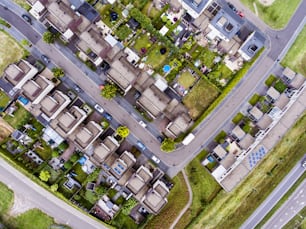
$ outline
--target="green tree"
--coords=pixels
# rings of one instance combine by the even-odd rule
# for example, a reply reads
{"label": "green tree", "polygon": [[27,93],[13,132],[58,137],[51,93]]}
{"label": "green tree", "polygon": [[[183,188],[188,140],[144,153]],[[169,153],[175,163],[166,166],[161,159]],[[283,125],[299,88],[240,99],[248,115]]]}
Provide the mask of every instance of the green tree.
{"label": "green tree", "polygon": [[125,138],[129,135],[129,131],[128,127],[124,126],[119,126],[116,131],[116,132],[120,137]]}
{"label": "green tree", "polygon": [[70,159],[71,162],[74,163],[79,159],[79,155],[75,153],[75,154],[72,155]]}
{"label": "green tree", "polygon": [[53,184],[53,186],[52,184],[50,188],[52,192],[56,192],[58,189],[58,184]]}
{"label": "green tree", "polygon": [[64,163],[64,168],[68,170],[72,168],[73,165],[71,161],[68,161]]}
{"label": "green tree", "polygon": [[175,148],[175,143],[173,139],[169,138],[165,138],[161,145],[161,150],[165,152],[172,152]]}
{"label": "green tree", "polygon": [[106,99],[111,99],[115,97],[117,92],[117,86],[113,84],[106,84],[102,90],[101,93],[102,97],[104,97]]}
{"label": "green tree", "polygon": [[39,177],[42,181],[47,182],[51,176],[50,172],[46,170],[42,170],[40,173]]}
{"label": "green tree", "polygon": [[51,44],[55,42],[56,37],[57,36],[49,31],[46,31],[43,35],[43,41],[47,43],[47,44]]}
{"label": "green tree", "polygon": [[55,150],[53,151],[52,152],[52,158],[55,158],[59,156],[59,152]]}
{"label": "green tree", "polygon": [[63,70],[64,69],[62,69],[58,67],[53,67],[55,68],[51,68],[53,69],[51,70],[54,76],[57,77],[63,77],[65,74]]}

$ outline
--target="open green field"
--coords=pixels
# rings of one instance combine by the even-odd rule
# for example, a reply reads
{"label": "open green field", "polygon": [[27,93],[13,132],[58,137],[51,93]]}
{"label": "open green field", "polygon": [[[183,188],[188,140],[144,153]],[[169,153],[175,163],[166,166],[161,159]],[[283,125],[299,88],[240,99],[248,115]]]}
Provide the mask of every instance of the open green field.
{"label": "open green field", "polygon": [[184,71],[179,77],[178,79],[178,83],[186,89],[187,89],[193,85],[196,79],[189,71]]}
{"label": "open green field", "polygon": [[9,210],[13,203],[14,198],[14,194],[12,190],[11,190],[4,184],[0,182],[0,216],[4,214]]}
{"label": "open green field", "polygon": [[6,94],[6,93],[0,90],[0,109],[6,107],[8,103],[10,100],[10,99]]}
{"label": "open green field", "polygon": [[258,16],[267,24],[271,27],[275,29],[280,29],[285,27],[294,13],[298,5],[301,1],[302,0],[275,0],[273,4],[269,6],[265,6],[261,4],[258,0],[241,0],[241,2],[249,8],[255,13],[255,10],[253,4],[255,2],[258,12]]}
{"label": "open green field", "polygon": [[185,105],[189,110],[192,118],[195,119],[201,115],[217,97],[219,93],[218,91],[211,83],[204,79],[200,79],[190,92],[184,97],[183,102]]}
{"label": "open green field", "polygon": [[6,115],[4,118],[4,120],[10,124],[13,128],[17,129],[27,122],[29,119],[31,115],[29,112],[18,103],[16,103],[17,109],[13,114],[15,116],[13,117],[9,115]]}
{"label": "open green field", "polygon": [[306,113],[304,113],[294,126],[287,133],[281,140],[244,181],[231,192],[227,193],[223,190],[218,193],[211,203],[207,204],[197,218],[189,227],[194,229],[201,228],[239,228],[239,227],[265,199],[281,181],[304,154],[306,146]]}
{"label": "open green field", "polygon": [[24,52],[20,45],[11,37],[4,32],[2,31],[0,31],[0,41],[1,39],[0,46],[0,54],[1,52],[0,59],[0,76],[2,76],[3,72],[8,65],[17,61],[23,57]]}
{"label": "open green field", "polygon": [[151,220],[148,223],[145,227],[147,229],[154,229],[169,228],[172,223],[176,218],[180,212],[185,206],[187,203],[189,198],[187,186],[183,177],[182,173],[179,173],[173,180],[174,184],[175,184],[173,188],[172,188],[168,197],[168,201],[167,205],[163,208],[161,212]]}
{"label": "open green field", "polygon": [[204,159],[208,152],[202,151],[198,156],[191,161],[186,168],[186,170],[193,193],[193,198],[191,206],[182,217],[178,223],[175,228],[180,229],[184,228],[204,209],[207,204],[211,202],[221,189],[221,187],[204,167],[201,163]]}
{"label": "open green field", "polygon": [[306,47],[305,43],[306,39],[306,27],[305,25],[303,29],[301,32],[298,36],[296,40],[282,61],[282,65],[290,67],[293,70],[302,74],[306,77]]}
{"label": "open green field", "polygon": [[27,2],[26,0],[13,0],[13,1],[23,8],[28,11],[32,8],[31,7]]}

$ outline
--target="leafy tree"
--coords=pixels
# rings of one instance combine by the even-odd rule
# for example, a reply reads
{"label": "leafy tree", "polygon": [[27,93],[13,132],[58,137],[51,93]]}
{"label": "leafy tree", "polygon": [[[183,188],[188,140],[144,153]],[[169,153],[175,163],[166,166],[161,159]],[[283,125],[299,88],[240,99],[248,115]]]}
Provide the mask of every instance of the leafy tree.
{"label": "leafy tree", "polygon": [[57,36],[49,31],[46,31],[43,35],[43,41],[47,43],[47,44],[51,44],[55,42],[56,37]]}
{"label": "leafy tree", "polygon": [[59,156],[59,152],[55,150],[53,151],[52,152],[52,158],[55,158]]}
{"label": "leafy tree", "polygon": [[101,196],[105,194],[106,192],[107,194],[107,187],[103,186],[105,185],[100,185],[97,187],[95,187],[95,192],[99,195]]}
{"label": "leafy tree", "polygon": [[73,154],[70,159],[70,160],[72,163],[76,162],[79,158],[78,154]]}
{"label": "leafy tree", "polygon": [[73,165],[71,161],[68,161],[64,163],[64,168],[68,170],[72,168]]}
{"label": "leafy tree", "polygon": [[50,172],[46,170],[42,170],[40,173],[39,177],[42,181],[47,182],[51,176]]}
{"label": "leafy tree", "polygon": [[53,186],[52,184],[50,188],[52,192],[56,192],[58,189],[58,184],[53,184]]}
{"label": "leafy tree", "polygon": [[128,27],[125,24],[124,26],[120,26],[116,31],[115,33],[118,37],[120,40],[124,40],[131,34],[132,30]]}
{"label": "leafy tree", "polygon": [[55,68],[51,68],[53,69],[51,70],[54,76],[57,77],[63,77],[65,74],[63,70],[64,69],[62,69],[58,67],[53,67]]}
{"label": "leafy tree", "polygon": [[115,97],[117,92],[117,86],[113,84],[106,84],[102,90],[101,93],[102,97],[104,97],[106,99],[111,99]]}
{"label": "leafy tree", "polygon": [[175,148],[175,143],[173,139],[169,138],[165,138],[161,145],[161,150],[165,152],[172,152]]}
{"label": "leafy tree", "polygon": [[122,213],[125,215],[129,215],[130,211],[138,204],[137,200],[135,198],[131,198],[129,199],[123,204],[122,209]]}
{"label": "leafy tree", "polygon": [[120,137],[125,138],[129,135],[129,131],[128,127],[124,126],[119,126],[116,131],[116,132]]}

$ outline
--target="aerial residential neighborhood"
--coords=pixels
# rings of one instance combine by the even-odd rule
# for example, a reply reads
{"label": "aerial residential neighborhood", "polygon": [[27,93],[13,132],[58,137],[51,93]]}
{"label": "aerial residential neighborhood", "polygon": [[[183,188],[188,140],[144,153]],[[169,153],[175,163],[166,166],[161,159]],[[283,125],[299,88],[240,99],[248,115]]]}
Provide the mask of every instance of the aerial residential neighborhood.
{"label": "aerial residential neighborhood", "polygon": [[306,35],[306,0],[95,0],[3,0],[0,4],[0,173],[0,228],[76,228],[172,228],[304,228],[306,224],[305,197],[301,194],[305,191],[306,95],[305,43]]}

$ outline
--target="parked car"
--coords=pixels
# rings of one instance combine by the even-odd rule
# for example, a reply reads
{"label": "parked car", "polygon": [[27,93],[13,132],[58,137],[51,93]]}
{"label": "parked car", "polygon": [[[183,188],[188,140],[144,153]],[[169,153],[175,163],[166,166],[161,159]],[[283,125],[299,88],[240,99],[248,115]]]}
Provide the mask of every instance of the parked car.
{"label": "parked car", "polygon": [[162,136],[158,136],[157,139],[160,143],[162,143],[164,139]]}
{"label": "parked car", "polygon": [[110,121],[114,118],[108,113],[106,111],[103,115],[105,119],[108,119],[106,120]]}
{"label": "parked car", "polygon": [[306,169],[306,159],[302,162],[302,166]]}
{"label": "parked car", "polygon": [[146,150],[146,146],[140,141],[137,141],[137,145],[142,151]]}
{"label": "parked car", "polygon": [[74,88],[75,91],[79,93],[83,92],[83,90],[77,85],[75,85]]}
{"label": "parked car", "polygon": [[95,104],[94,108],[100,113],[102,114],[104,111],[104,110],[99,104]]}
{"label": "parked car", "polygon": [[49,64],[50,62],[49,56],[48,58],[46,55],[41,55],[41,57],[42,61],[46,64]]}
{"label": "parked car", "polygon": [[30,17],[31,16],[29,16],[25,14],[23,14],[22,17],[25,21],[32,25],[32,21]]}
{"label": "parked car", "polygon": [[146,123],[141,120],[138,122],[143,128],[146,128],[147,124],[146,126]]}
{"label": "parked car", "polygon": [[160,159],[154,155],[151,157],[151,158],[153,162],[156,162],[154,163],[158,164],[160,163]]}

